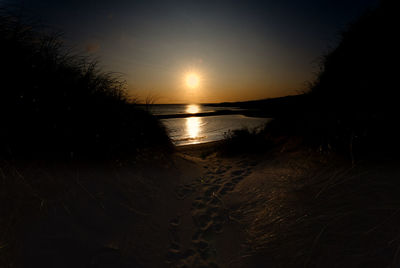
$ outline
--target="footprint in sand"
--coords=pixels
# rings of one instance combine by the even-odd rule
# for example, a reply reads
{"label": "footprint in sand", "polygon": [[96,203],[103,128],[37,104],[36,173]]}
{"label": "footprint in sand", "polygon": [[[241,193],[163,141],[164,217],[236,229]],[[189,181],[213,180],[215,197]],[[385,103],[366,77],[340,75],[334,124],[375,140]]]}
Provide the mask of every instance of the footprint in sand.
{"label": "footprint in sand", "polygon": [[222,168],[218,168],[214,173],[217,175],[221,175],[222,173],[226,172],[226,169]]}
{"label": "footprint in sand", "polygon": [[212,185],[210,186],[204,187],[204,194],[207,196],[209,196],[216,192],[217,192],[220,187],[217,185]]}
{"label": "footprint in sand", "polygon": [[212,234],[217,234],[223,232],[223,227],[228,218],[228,214],[223,205],[222,197],[235,188],[238,183],[251,173],[251,164],[244,160],[240,165],[240,169],[232,169],[232,166],[223,166],[220,162],[216,162],[214,166],[204,166],[208,169],[204,177],[196,179],[194,183],[190,184],[181,185],[177,187],[176,192],[177,198],[182,199],[186,198],[195,192],[200,195],[192,201],[191,212],[192,217],[196,230],[192,237],[191,244],[188,249],[181,249],[178,234],[178,230],[181,223],[180,217],[176,217],[169,222],[171,232],[172,242],[167,255],[167,262],[174,267],[219,267],[212,260],[216,258],[217,253],[213,245]]}
{"label": "footprint in sand", "polygon": [[232,182],[236,184],[243,180],[245,178],[241,176],[239,176],[234,178],[233,177]]}
{"label": "footprint in sand", "polygon": [[221,178],[217,178],[212,181],[216,184],[220,184],[222,181],[222,179]]}
{"label": "footprint in sand", "polygon": [[176,217],[172,219],[171,219],[169,223],[170,223],[170,227],[174,228],[178,228],[178,227],[180,224],[181,223],[180,216],[178,216]]}
{"label": "footprint in sand", "polygon": [[212,223],[213,223],[212,220],[210,213],[207,212],[207,209],[203,209],[201,210],[196,210],[192,215],[194,221],[201,231],[204,231],[211,227]]}
{"label": "footprint in sand", "polygon": [[207,241],[199,239],[200,240],[193,240],[192,243],[194,244],[195,248],[202,252],[205,252],[209,247],[209,245]]}
{"label": "footprint in sand", "polygon": [[205,201],[204,203],[202,200],[194,200],[192,203],[192,207],[197,209],[201,209],[206,207]]}
{"label": "footprint in sand", "polygon": [[220,205],[222,202],[223,201],[215,196],[217,195],[214,195],[212,199],[207,203],[210,205]]}
{"label": "footprint in sand", "polygon": [[227,182],[227,184],[226,182],[220,190],[219,193],[220,195],[224,195],[228,192],[233,190],[234,186],[234,184],[230,182]]}
{"label": "footprint in sand", "polygon": [[181,255],[182,255],[179,249],[175,249],[171,248],[168,250],[167,257],[167,263],[174,263],[180,260],[181,259]]}
{"label": "footprint in sand", "polygon": [[239,169],[239,170],[232,171],[231,174],[232,176],[236,176],[240,175],[244,173],[244,170]]}
{"label": "footprint in sand", "polygon": [[196,188],[196,184],[183,184],[185,185],[180,185],[175,188],[175,195],[178,199],[182,200],[186,198],[192,194],[195,190]]}

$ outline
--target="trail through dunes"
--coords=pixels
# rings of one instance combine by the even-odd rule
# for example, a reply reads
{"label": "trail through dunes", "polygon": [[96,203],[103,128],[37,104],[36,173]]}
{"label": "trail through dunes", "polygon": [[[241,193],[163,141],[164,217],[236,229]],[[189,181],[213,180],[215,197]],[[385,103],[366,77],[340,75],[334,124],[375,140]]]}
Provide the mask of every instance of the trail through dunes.
{"label": "trail through dunes", "polygon": [[181,201],[177,213],[169,221],[169,228],[170,244],[166,258],[166,263],[173,267],[234,267],[233,263],[241,253],[244,236],[239,224],[226,204],[229,197],[235,189],[251,172],[256,162],[243,159],[224,159],[213,156],[209,156],[206,160],[190,155],[183,156],[202,166],[203,171],[201,176],[185,183],[179,184],[175,189],[175,198]]}

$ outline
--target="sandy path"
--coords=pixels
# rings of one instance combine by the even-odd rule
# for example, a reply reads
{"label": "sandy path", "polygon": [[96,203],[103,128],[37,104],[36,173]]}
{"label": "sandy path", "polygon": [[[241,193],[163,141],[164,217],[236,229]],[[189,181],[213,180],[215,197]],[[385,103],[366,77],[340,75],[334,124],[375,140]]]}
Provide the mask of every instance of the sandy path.
{"label": "sandy path", "polygon": [[255,163],[244,159],[222,159],[215,156],[210,156],[205,160],[189,154],[182,156],[202,167],[203,171],[201,177],[194,178],[186,183],[179,184],[175,189],[175,196],[180,202],[175,216],[169,220],[169,226],[170,244],[167,255],[167,263],[172,267],[233,267],[234,259],[238,256],[243,240],[242,230],[231,214],[226,204],[237,185],[251,173]]}

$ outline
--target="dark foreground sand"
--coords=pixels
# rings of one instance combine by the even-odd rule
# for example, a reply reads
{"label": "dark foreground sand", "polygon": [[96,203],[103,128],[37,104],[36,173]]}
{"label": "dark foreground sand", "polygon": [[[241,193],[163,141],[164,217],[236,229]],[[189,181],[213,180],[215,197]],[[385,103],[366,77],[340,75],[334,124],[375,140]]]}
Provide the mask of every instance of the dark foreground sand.
{"label": "dark foreground sand", "polygon": [[[392,210],[399,190],[391,183],[383,196],[382,187],[399,176],[399,169],[388,169],[388,163],[373,171],[364,168],[358,171],[348,161],[305,149],[296,149],[296,143],[287,142],[265,153],[222,156],[215,152],[219,142],[178,147],[173,155],[149,154],[135,162],[64,166],[38,163],[18,166],[2,165],[3,183],[16,184],[15,196],[0,195],[14,202],[4,201],[2,206],[12,211],[12,218],[0,224],[9,232],[1,234],[4,241],[15,241],[2,247],[1,261],[6,264],[8,259],[19,259],[25,267],[264,267],[268,265],[272,267],[356,267],[365,260],[378,260],[376,267],[391,256],[392,252],[383,246],[397,232],[387,231],[398,227],[396,210]],[[360,253],[348,254],[347,245],[371,258],[360,257]],[[383,252],[375,252],[378,247]],[[361,184],[359,174],[363,175]],[[14,256],[13,252],[21,252]]]}
{"label": "dark foreground sand", "polygon": [[229,156],[222,156],[212,151],[219,143],[213,143],[179,147],[176,155],[180,159],[185,159],[188,167],[185,179],[177,183],[174,190],[176,207],[171,207],[168,231],[169,237],[165,264],[170,267],[378,267],[390,265],[397,268],[398,261],[397,254],[400,244],[395,240],[400,220],[398,213],[398,180],[400,173],[397,162],[385,159],[361,162],[353,166],[349,158],[300,146],[294,138],[266,152],[257,154],[247,154],[243,153]]}
{"label": "dark foreground sand", "polygon": [[242,201],[233,194],[240,188],[240,184],[256,171],[261,160],[244,156],[227,158],[218,157],[214,151],[217,143],[202,144],[178,147],[174,155],[150,154],[134,163],[121,163],[65,165],[42,163],[34,163],[8,166],[3,163],[2,170],[14,185],[23,196],[6,196],[7,200],[14,199],[13,203],[7,204],[16,211],[12,218],[18,219],[17,223],[3,227],[14,231],[4,235],[6,239],[16,243],[2,251],[2,263],[14,258],[22,262],[22,267],[176,267],[180,266],[195,267],[236,267],[245,253],[243,245],[246,241],[244,230],[233,212],[237,202]]}
{"label": "dark foreground sand", "polygon": [[180,200],[180,204],[175,216],[169,222],[170,243],[166,261],[172,267],[259,267],[264,264],[252,259],[253,253],[249,239],[254,238],[248,233],[250,225],[248,222],[258,218],[256,214],[267,210],[268,200],[275,194],[283,195],[289,178],[295,176],[305,168],[300,161],[296,161],[296,165],[286,162],[290,158],[278,159],[271,155],[250,155],[242,154],[237,156],[221,157],[212,151],[219,143],[208,143],[196,145],[183,146],[178,148],[178,155],[201,168],[201,172],[184,183],[179,184],[176,188],[176,198]]}

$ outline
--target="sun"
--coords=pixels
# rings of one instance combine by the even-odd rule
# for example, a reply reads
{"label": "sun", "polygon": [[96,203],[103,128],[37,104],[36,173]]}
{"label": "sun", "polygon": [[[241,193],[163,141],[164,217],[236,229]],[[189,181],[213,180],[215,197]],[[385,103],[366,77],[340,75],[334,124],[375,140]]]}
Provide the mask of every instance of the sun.
{"label": "sun", "polygon": [[186,84],[188,87],[193,89],[198,87],[199,85],[200,80],[198,75],[194,74],[195,73],[191,73],[187,75],[185,81],[186,79]]}

